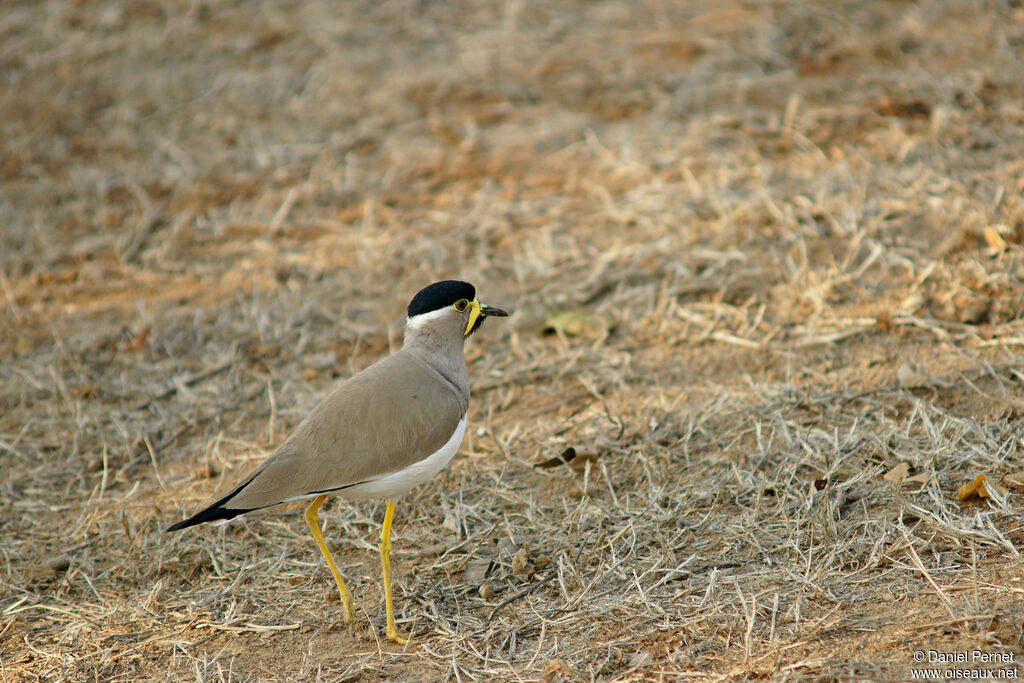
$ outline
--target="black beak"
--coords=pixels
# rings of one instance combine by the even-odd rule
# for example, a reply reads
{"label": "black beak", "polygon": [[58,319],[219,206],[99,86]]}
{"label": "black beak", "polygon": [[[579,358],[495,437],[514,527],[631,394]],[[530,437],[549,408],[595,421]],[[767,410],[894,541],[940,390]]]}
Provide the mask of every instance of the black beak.
{"label": "black beak", "polygon": [[504,310],[499,308],[486,305],[481,306],[481,315],[489,317],[508,317],[509,313]]}
{"label": "black beak", "polygon": [[468,331],[466,336],[468,336],[476,331],[487,317],[508,317],[509,313],[502,309],[485,305],[481,305],[480,314],[476,319],[472,328]]}

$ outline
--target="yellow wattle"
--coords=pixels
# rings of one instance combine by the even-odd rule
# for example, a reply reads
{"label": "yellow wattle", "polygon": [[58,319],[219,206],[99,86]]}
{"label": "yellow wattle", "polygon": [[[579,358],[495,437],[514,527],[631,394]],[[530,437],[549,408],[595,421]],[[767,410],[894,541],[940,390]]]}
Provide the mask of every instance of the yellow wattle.
{"label": "yellow wattle", "polygon": [[477,320],[481,314],[482,307],[478,299],[475,298],[470,304],[470,312],[467,327],[464,336],[468,336],[471,332]]}

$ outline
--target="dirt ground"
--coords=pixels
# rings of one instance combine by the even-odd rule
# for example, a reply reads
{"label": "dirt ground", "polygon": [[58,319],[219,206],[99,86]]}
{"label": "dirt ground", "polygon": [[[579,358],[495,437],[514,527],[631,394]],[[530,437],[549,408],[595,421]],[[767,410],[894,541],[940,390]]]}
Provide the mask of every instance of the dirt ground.
{"label": "dirt ground", "polygon": [[[915,652],[1005,654],[1012,662],[936,664],[945,678],[999,669],[1022,676],[1024,416],[1024,6],[1011,1],[476,1],[6,0],[0,14],[0,681],[729,680],[922,680]],[[162,530],[228,487],[275,448],[331,385],[400,346],[405,304],[420,286],[450,276],[476,282],[482,301],[514,310],[511,319],[490,321],[466,345],[474,391],[469,436],[449,469],[399,502],[393,553],[398,626],[414,635],[405,648],[382,640],[384,610],[376,545],[384,504],[332,501],[322,514],[327,538],[357,600],[358,624],[349,629],[297,503],[172,535]],[[981,474],[988,497],[958,497],[960,487]],[[575,460],[536,467],[572,447]]]}

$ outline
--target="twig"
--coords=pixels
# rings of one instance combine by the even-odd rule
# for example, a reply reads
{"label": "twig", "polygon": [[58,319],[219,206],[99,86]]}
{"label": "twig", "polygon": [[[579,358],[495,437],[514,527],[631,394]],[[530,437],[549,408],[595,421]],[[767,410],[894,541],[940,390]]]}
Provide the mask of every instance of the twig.
{"label": "twig", "polygon": [[557,571],[552,571],[545,578],[531,585],[503,601],[497,606],[493,610],[488,617],[486,621],[490,622],[499,611],[513,602],[526,596],[535,590],[546,584],[557,576]]}
{"label": "twig", "polygon": [[157,401],[164,399],[180,391],[180,386],[190,386],[209,378],[230,368],[235,364],[237,359],[234,358],[221,364],[200,372],[189,375],[180,380],[180,384],[172,384],[158,394],[136,405],[134,409],[139,411],[144,410]]}

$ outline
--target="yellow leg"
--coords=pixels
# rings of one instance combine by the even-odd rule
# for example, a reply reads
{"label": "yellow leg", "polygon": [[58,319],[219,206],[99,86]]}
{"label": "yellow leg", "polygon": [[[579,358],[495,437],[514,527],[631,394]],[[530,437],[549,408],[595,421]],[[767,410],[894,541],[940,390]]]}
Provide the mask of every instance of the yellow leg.
{"label": "yellow leg", "polygon": [[390,553],[391,547],[390,537],[395,508],[395,502],[388,501],[384,523],[381,535],[381,543],[380,548],[382,564],[385,596],[387,625],[386,635],[388,639],[401,645],[405,644],[407,639],[399,635],[394,618],[393,601],[391,587]]}
{"label": "yellow leg", "polygon": [[315,498],[305,512],[306,521],[335,580],[345,612],[345,621],[351,623],[355,618],[355,613],[353,599],[342,578],[337,568],[330,551],[325,541],[319,525],[318,516],[318,510],[326,499],[327,495],[322,495]]}

